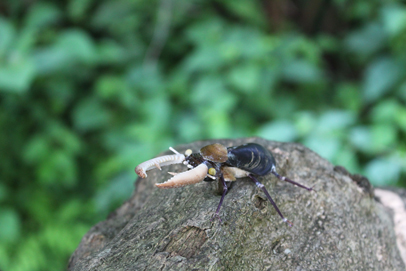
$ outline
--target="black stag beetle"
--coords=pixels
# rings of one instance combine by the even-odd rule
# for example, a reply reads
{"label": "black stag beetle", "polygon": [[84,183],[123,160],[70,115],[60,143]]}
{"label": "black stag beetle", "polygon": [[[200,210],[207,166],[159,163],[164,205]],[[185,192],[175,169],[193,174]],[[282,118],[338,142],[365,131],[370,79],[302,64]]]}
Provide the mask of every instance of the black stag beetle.
{"label": "black stag beetle", "polygon": [[282,219],[290,226],[294,225],[284,217],[266,189],[257,179],[256,176],[263,176],[272,173],[280,180],[288,182],[310,191],[314,190],[313,189],[300,184],[286,177],[279,175],[276,170],[276,163],[272,154],[269,150],[258,144],[254,143],[250,143],[235,147],[231,147],[227,148],[221,144],[215,143],[204,147],[200,149],[199,153],[193,153],[190,149],[186,150],[185,154],[181,154],[171,147],[169,149],[176,154],[172,155],[161,156],[142,163],[135,168],[135,172],[142,178],[147,177],[146,171],[156,168],[161,169],[161,166],[183,163],[192,170],[180,173],[176,173],[168,172],[175,176],[163,183],[155,185],[160,188],[169,188],[180,187],[201,182],[219,179],[223,188],[222,196],[215,214],[218,218],[221,206],[228,189],[227,183],[235,180],[238,178],[249,177],[264,193]]}

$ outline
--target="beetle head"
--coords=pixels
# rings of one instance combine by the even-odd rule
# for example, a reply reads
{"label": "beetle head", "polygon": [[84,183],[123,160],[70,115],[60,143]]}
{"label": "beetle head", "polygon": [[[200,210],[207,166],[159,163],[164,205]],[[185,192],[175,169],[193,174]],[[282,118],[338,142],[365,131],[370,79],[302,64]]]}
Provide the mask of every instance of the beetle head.
{"label": "beetle head", "polygon": [[214,144],[208,145],[200,149],[200,153],[202,157],[206,160],[213,162],[219,163],[223,163],[227,161],[228,157],[228,155],[227,148],[220,144],[216,143]]}
{"label": "beetle head", "polygon": [[[135,171],[137,175],[143,178],[147,177],[146,171],[156,168],[161,169],[161,166],[165,166],[173,164],[177,164],[182,163],[188,166],[191,170],[176,174],[172,175],[176,175],[164,183],[156,184],[157,187],[164,188],[169,188],[180,187],[200,182],[204,180],[206,176],[212,178],[216,178],[209,174],[213,174],[213,170],[201,155],[197,153],[193,154],[191,150],[187,150],[184,155],[179,153],[171,147],[170,149],[177,154],[157,157],[142,163],[136,167]],[[209,166],[211,171],[209,173]]]}

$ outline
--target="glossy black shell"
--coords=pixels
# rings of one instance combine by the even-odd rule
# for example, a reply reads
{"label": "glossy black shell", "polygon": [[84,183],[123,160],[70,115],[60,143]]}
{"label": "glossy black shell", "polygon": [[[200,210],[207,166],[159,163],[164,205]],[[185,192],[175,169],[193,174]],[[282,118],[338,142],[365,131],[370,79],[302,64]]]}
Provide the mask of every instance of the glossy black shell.
{"label": "glossy black shell", "polygon": [[253,143],[249,143],[240,146],[228,148],[228,159],[225,164],[242,169],[254,174],[262,176],[270,173],[272,169],[276,168],[276,163],[274,158],[270,151],[262,146],[258,144]]}

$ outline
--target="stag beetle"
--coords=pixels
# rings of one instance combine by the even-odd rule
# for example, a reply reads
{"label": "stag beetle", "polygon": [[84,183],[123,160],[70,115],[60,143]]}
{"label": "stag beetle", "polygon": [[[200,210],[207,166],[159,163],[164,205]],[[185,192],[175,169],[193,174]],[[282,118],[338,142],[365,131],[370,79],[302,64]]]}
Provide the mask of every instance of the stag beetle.
{"label": "stag beetle", "polygon": [[137,175],[143,178],[147,177],[146,171],[156,168],[161,169],[161,166],[183,163],[192,170],[180,173],[176,173],[168,172],[175,176],[163,183],[155,185],[160,188],[169,188],[180,187],[201,182],[219,179],[223,188],[223,192],[217,209],[215,215],[219,218],[219,212],[225,196],[228,190],[227,182],[235,181],[238,178],[249,177],[265,194],[279,215],[290,227],[294,225],[284,217],[266,189],[263,184],[258,181],[256,176],[263,176],[271,173],[276,176],[279,180],[285,181],[310,191],[314,190],[313,189],[300,184],[286,177],[279,175],[276,170],[276,162],[272,154],[269,150],[258,144],[254,143],[250,143],[235,147],[231,147],[227,148],[220,144],[216,143],[202,147],[198,153],[193,153],[190,149],[186,150],[185,154],[181,154],[171,147],[169,149],[176,154],[158,157],[142,163],[135,168]]}

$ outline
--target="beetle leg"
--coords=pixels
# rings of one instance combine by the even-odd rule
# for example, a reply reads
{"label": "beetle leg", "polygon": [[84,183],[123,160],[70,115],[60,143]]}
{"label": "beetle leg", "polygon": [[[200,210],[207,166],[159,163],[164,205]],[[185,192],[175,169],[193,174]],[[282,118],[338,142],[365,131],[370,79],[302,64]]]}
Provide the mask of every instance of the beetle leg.
{"label": "beetle leg", "polygon": [[[225,196],[228,190],[228,187],[225,180],[223,176],[223,174],[220,175],[220,180],[223,186],[223,191],[222,196],[220,200],[219,204],[215,213],[215,217],[217,217],[220,221],[221,223],[220,215],[219,217],[219,212],[223,202]],[[212,219],[213,220],[214,216]]]}
{"label": "beetle leg", "polygon": [[271,171],[272,175],[273,174],[280,180],[288,182],[297,186],[305,189],[309,191],[312,191],[313,189],[314,188],[310,188],[300,184],[284,176],[279,175],[276,171],[274,167]]}
{"label": "beetle leg", "polygon": [[248,176],[254,183],[255,181],[256,186],[262,190],[277,212],[283,220],[285,222],[290,226],[292,227],[293,226],[292,222],[291,222],[284,217],[274,201],[273,200],[263,184],[260,183],[252,174],[248,174]]}

